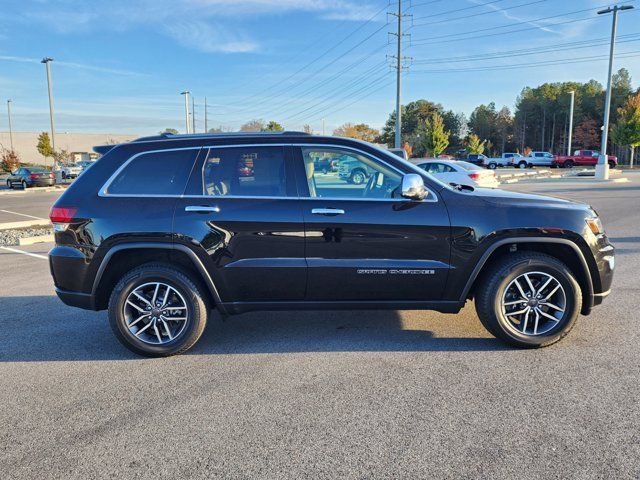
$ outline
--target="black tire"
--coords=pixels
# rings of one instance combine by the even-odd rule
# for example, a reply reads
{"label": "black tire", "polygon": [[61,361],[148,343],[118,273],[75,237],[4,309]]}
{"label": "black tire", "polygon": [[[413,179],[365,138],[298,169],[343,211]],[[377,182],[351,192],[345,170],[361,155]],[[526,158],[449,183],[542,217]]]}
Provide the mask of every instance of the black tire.
{"label": "black tire", "polygon": [[67,176],[65,172],[63,170],[61,173],[61,177],[63,180],[67,178]]}
{"label": "black tire", "polygon": [[13,189],[13,185],[11,181],[9,180],[7,180],[7,188],[9,189]]}
{"label": "black tire", "polygon": [[23,180],[22,179],[21,184],[22,189],[26,190],[28,186],[26,182]]}
{"label": "black tire", "polygon": [[487,168],[490,169],[495,170],[497,168],[497,164],[494,162],[492,162],[488,164]]}
{"label": "black tire", "polygon": [[[108,310],[109,322],[113,332],[118,339],[126,348],[139,355],[151,357],[164,357],[184,353],[196,343],[204,331],[209,315],[209,306],[201,289],[188,275],[168,265],[160,264],[146,264],[132,270],[123,276],[111,293]],[[180,293],[184,299],[187,307],[187,324],[180,333],[174,339],[162,344],[149,344],[135,337],[128,329],[124,312],[125,303],[130,293],[136,288],[145,283],[159,281],[169,285]]]}
{"label": "black tire", "polygon": [[610,169],[614,169],[616,166],[616,165],[613,161],[609,161],[608,164]]}
{"label": "black tire", "polygon": [[[568,334],[573,327],[581,310],[582,300],[582,291],[573,274],[565,264],[553,257],[535,252],[522,252],[508,255],[495,263],[479,280],[479,284],[476,290],[475,301],[476,312],[482,324],[492,335],[505,342],[516,347],[527,348],[545,347],[559,341]],[[561,284],[566,296],[566,303],[564,312],[557,324],[544,334],[534,335],[521,333],[508,319],[502,310],[502,297],[508,285],[517,277],[527,272],[542,272],[552,275]]]}
{"label": "black tire", "polygon": [[569,169],[573,168],[574,164],[574,162],[570,160],[568,160],[564,163],[563,167]]}
{"label": "black tire", "polygon": [[359,169],[355,169],[352,173],[350,177],[350,181],[351,183],[356,185],[360,185],[366,182],[367,178],[366,174],[363,170]]}
{"label": "black tire", "polygon": [[521,169],[526,169],[528,167],[528,163],[525,161],[521,161],[518,163],[518,167]]}

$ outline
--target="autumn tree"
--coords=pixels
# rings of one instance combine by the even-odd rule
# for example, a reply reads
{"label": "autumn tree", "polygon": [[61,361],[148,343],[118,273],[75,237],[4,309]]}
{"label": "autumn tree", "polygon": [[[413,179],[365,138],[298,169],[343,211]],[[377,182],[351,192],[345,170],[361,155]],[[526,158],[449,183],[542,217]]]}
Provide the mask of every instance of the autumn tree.
{"label": "autumn tree", "polygon": [[431,118],[425,122],[425,124],[421,134],[421,142],[423,147],[431,157],[436,157],[446,149],[449,144],[449,132],[445,130],[442,116],[435,112],[434,112]]}
{"label": "autumn tree", "polygon": [[612,142],[620,146],[627,146],[630,150],[630,160],[629,164],[632,166],[634,162],[634,151],[637,146],[640,146],[640,92],[635,95],[629,97],[624,105],[617,110],[618,121],[613,127],[611,133]]}
{"label": "autumn tree", "polygon": [[266,126],[265,121],[261,119],[254,119],[247,122],[240,127],[240,131],[245,132],[258,132],[263,131]]}
{"label": "autumn tree", "polygon": [[369,142],[374,142],[379,135],[379,131],[364,123],[358,124],[346,123],[333,131],[334,136],[353,138]]}
{"label": "autumn tree", "polygon": [[18,168],[20,164],[20,160],[18,155],[16,151],[12,149],[7,149],[3,147],[0,147],[0,170],[7,172],[13,172]]}
{"label": "autumn tree", "polygon": [[600,135],[599,137],[600,130],[597,126],[596,121],[591,118],[587,118],[575,127],[573,134],[573,145],[579,149],[600,149]]}

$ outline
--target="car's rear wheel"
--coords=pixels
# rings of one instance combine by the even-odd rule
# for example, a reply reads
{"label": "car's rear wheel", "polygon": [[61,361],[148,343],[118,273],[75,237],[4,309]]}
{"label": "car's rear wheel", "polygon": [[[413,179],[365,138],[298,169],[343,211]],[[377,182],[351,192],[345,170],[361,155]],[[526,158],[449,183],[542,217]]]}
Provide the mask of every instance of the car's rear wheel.
{"label": "car's rear wheel", "polygon": [[563,164],[564,168],[568,168],[569,169],[573,168],[574,164],[574,162],[570,160],[568,160]]}
{"label": "car's rear wheel", "polygon": [[494,162],[490,162],[492,163],[489,163],[487,167],[490,169],[495,170],[497,168],[497,164]]}
{"label": "car's rear wheel", "polygon": [[487,330],[498,338],[512,345],[520,347],[543,347],[554,343],[566,336],[575,323],[580,311],[582,302],[582,293],[579,285],[572,272],[561,262],[553,257],[535,252],[523,252],[510,255],[497,262],[480,280],[475,299],[476,310],[481,321]]}
{"label": "car's rear wheel", "polygon": [[109,300],[109,322],[114,333],[120,342],[131,351],[144,356],[161,357],[184,353],[195,344],[200,337],[207,323],[209,308],[200,287],[186,274],[167,265],[159,264],[147,264],[134,269],[123,276],[114,289]]}
{"label": "car's rear wheel", "polygon": [[525,161],[520,161],[518,165],[518,166],[520,169],[524,169],[528,167],[528,163]]}
{"label": "car's rear wheel", "polygon": [[609,161],[608,163],[609,167],[610,168],[612,169],[616,167],[616,165],[613,161]]}
{"label": "car's rear wheel", "polygon": [[360,170],[355,170],[351,175],[350,179],[352,183],[356,185],[360,185],[364,183],[366,180],[366,175],[364,171]]}

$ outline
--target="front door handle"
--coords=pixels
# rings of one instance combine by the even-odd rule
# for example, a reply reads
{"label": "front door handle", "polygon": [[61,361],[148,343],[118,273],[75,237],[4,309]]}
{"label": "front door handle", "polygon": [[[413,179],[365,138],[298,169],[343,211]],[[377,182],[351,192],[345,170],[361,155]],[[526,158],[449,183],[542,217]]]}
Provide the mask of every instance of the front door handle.
{"label": "front door handle", "polygon": [[346,213],[343,209],[327,208],[315,208],[313,209],[312,209],[311,213],[315,215],[322,215],[329,216],[342,215]]}
{"label": "front door handle", "polygon": [[217,206],[209,206],[193,205],[191,206],[186,206],[185,209],[186,212],[209,213],[219,213],[221,209]]}

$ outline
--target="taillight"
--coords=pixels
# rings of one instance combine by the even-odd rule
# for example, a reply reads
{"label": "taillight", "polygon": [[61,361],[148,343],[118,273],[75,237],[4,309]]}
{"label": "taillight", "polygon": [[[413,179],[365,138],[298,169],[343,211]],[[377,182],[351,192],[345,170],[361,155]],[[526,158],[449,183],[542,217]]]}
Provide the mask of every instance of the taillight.
{"label": "taillight", "polygon": [[53,179],[54,177],[55,179],[55,177],[54,173],[49,173],[49,177]]}
{"label": "taillight", "polygon": [[68,225],[73,219],[77,211],[77,207],[58,207],[54,206],[51,210],[49,217],[54,226],[54,231],[65,231]]}
{"label": "taillight", "polygon": [[471,173],[467,175],[472,179],[475,180],[479,179],[481,175],[478,173]]}
{"label": "taillight", "polygon": [[38,178],[38,174],[32,173],[30,175],[30,179],[36,179]]}

